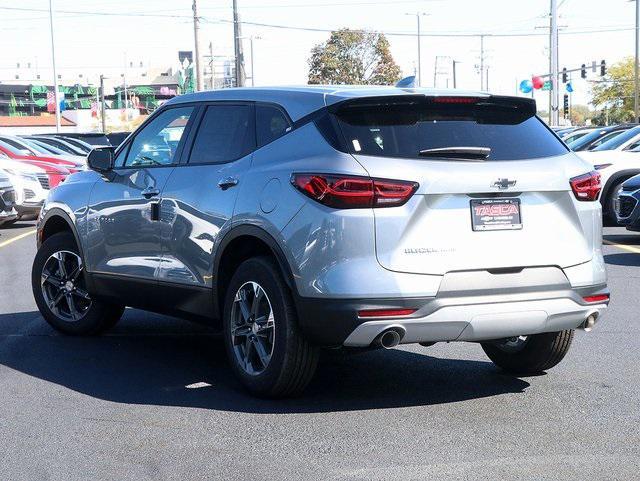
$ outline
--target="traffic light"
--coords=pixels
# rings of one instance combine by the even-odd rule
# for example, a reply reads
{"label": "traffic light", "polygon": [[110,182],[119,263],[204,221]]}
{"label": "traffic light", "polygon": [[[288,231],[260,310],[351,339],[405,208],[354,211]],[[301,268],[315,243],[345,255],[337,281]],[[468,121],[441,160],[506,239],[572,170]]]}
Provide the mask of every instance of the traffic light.
{"label": "traffic light", "polygon": [[582,64],[581,67],[581,78],[586,79],[587,77],[586,65],[584,64]]}
{"label": "traffic light", "polygon": [[562,73],[562,83],[567,83],[568,79],[567,70],[566,68],[563,68]]}
{"label": "traffic light", "polygon": [[570,95],[566,94],[564,96],[564,101],[563,105],[564,111],[564,117],[565,119],[569,118],[569,96]]}
{"label": "traffic light", "polygon": [[606,64],[605,60],[602,60],[600,64],[600,74],[601,76],[605,76],[606,74]]}

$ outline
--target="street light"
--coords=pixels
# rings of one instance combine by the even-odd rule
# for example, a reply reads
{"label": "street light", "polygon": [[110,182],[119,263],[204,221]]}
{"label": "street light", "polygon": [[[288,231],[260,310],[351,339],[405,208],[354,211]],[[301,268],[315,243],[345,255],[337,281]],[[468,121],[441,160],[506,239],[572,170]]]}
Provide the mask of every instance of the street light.
{"label": "street light", "polygon": [[417,80],[416,84],[420,88],[422,79],[421,68],[421,33],[420,16],[428,16],[428,13],[418,12],[415,13],[406,13],[404,15],[415,16],[417,20],[417,54],[418,60],[417,58],[418,71]]}
{"label": "street light", "polygon": [[456,66],[457,64],[462,63],[461,61],[453,60],[452,59],[452,63],[453,81],[453,88],[456,89],[457,87],[457,83]]}
{"label": "street light", "polygon": [[640,0],[628,0],[636,3],[636,7],[635,42],[635,52],[634,75],[634,114],[635,122],[640,122],[640,107],[639,100],[640,80],[639,76],[640,66],[640,59],[639,61],[640,53]]}
{"label": "street light", "polygon": [[58,81],[56,65],[55,54],[54,20],[53,11],[53,0],[49,0],[50,26],[51,41],[52,57],[53,68],[54,84],[54,98],[55,106],[56,128],[56,132],[59,133],[60,131],[61,120],[60,109],[59,95],[58,88]]}
{"label": "street light", "polygon": [[240,40],[248,39],[250,42],[250,46],[251,68],[251,86],[253,87],[255,86],[255,82],[254,80],[255,76],[254,69],[254,47],[253,43],[254,39],[256,40],[260,40],[263,38],[260,36],[251,36],[247,37],[239,37],[239,41]]}

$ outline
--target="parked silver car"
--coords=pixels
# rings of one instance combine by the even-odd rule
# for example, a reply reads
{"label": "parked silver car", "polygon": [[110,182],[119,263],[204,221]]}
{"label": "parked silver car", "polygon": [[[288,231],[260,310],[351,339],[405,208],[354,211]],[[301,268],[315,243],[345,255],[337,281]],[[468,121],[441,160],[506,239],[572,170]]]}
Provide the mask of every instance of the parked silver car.
{"label": "parked silver car", "polygon": [[298,88],[232,89],[185,95],[167,102],[115,151],[95,148],[89,156],[90,171],[74,174],[48,196],[38,227],[38,252],[33,265],[33,292],[44,318],[57,329],[70,334],[97,334],[114,325],[127,305],[212,323],[222,331],[232,369],[251,392],[268,397],[298,394],[312,378],[320,347],[391,348],[400,343],[479,342],[493,362],[510,373],[536,373],[560,363],[570,346],[575,328],[591,329],[609,302],[601,244],[600,174],[573,153],[535,116],[535,104],[531,99],[421,89],[302,87]]}

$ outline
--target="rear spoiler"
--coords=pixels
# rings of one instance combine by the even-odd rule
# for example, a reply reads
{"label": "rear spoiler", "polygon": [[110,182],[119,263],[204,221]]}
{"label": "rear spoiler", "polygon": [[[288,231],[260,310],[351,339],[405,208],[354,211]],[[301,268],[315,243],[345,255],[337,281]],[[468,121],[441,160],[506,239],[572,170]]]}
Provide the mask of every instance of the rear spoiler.
{"label": "rear spoiler", "polygon": [[523,97],[488,95],[483,94],[477,95],[429,95],[413,93],[409,94],[380,96],[361,97],[346,99],[328,106],[330,112],[335,113],[344,109],[363,107],[383,107],[391,104],[398,105],[418,105],[422,104],[426,106],[447,105],[472,105],[478,108],[497,107],[511,112],[525,118],[535,116],[537,112],[536,103],[534,99]]}

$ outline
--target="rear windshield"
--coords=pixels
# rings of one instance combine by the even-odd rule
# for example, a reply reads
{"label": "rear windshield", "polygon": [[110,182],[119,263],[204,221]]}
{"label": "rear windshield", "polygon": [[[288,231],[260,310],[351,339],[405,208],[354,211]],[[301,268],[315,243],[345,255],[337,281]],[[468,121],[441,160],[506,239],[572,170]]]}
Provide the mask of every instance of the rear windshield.
{"label": "rear windshield", "polygon": [[547,157],[565,154],[568,150],[564,145],[542,122],[530,112],[515,109],[505,105],[441,104],[426,101],[409,103],[393,102],[382,105],[354,105],[341,108],[335,114],[345,139],[347,149],[354,154],[388,157],[417,158],[423,159],[419,152],[430,149],[460,147],[489,148],[490,153],[487,159],[497,161]]}

